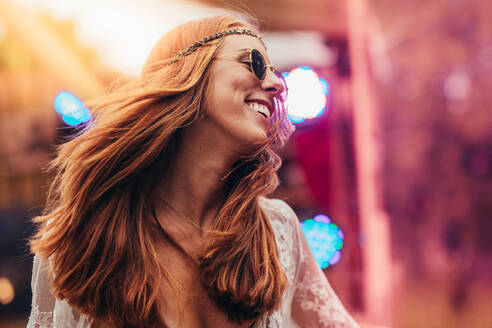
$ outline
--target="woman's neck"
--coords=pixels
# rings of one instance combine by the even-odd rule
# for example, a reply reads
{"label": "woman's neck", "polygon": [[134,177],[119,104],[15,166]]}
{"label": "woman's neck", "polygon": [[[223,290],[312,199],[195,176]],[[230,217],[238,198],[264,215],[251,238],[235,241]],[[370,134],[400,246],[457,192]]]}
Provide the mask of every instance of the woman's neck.
{"label": "woman's neck", "polygon": [[212,222],[208,222],[213,218],[222,204],[227,192],[226,184],[221,179],[227,174],[239,157],[226,143],[221,145],[216,141],[221,139],[209,133],[202,133],[205,129],[192,127],[183,130],[179,137],[179,141],[169,168],[158,190],[159,196],[163,198],[179,212],[200,226],[210,226]]}

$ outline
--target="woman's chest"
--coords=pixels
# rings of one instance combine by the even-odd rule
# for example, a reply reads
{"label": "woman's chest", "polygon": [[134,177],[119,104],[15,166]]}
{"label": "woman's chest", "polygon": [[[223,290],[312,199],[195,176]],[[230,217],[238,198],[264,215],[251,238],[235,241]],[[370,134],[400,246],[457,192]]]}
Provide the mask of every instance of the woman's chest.
{"label": "woman's chest", "polygon": [[244,322],[240,324],[229,321],[226,313],[220,310],[212,299],[208,295],[205,289],[201,286],[200,279],[195,263],[189,258],[180,254],[175,249],[167,249],[160,252],[163,256],[160,258],[162,266],[166,271],[165,275],[166,277],[160,285],[160,295],[158,307],[162,317],[170,328],[175,327],[185,328],[189,327],[214,328],[219,327],[246,328],[250,326],[252,322]]}

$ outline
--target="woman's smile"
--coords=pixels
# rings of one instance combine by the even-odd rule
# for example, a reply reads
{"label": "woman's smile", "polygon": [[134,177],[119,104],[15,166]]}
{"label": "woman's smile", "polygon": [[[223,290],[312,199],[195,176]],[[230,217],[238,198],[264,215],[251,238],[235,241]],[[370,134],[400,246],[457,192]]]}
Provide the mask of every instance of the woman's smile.
{"label": "woman's smile", "polygon": [[260,114],[267,119],[269,119],[271,115],[271,112],[269,108],[264,103],[254,100],[248,100],[246,101],[245,101],[248,106],[249,107],[253,110]]}

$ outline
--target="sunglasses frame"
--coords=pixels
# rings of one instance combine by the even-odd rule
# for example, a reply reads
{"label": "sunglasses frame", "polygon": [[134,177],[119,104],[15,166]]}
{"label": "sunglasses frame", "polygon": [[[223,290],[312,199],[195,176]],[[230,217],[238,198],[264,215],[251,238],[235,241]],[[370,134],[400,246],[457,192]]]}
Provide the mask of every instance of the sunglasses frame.
{"label": "sunglasses frame", "polygon": [[[267,65],[265,59],[259,50],[251,48],[253,49],[244,49],[230,53],[225,54],[221,55],[215,57],[215,59],[219,59],[239,54],[240,53],[249,52],[249,62],[250,70],[258,81],[262,81],[265,79],[267,71],[268,70],[272,71],[277,78],[281,79],[285,90],[281,93],[285,95],[282,97],[284,101],[287,97],[287,93],[288,91],[286,82],[281,73],[274,65]],[[265,69],[264,73],[262,77],[258,77],[253,67],[253,55],[254,51],[260,57],[264,64],[264,69]]]}

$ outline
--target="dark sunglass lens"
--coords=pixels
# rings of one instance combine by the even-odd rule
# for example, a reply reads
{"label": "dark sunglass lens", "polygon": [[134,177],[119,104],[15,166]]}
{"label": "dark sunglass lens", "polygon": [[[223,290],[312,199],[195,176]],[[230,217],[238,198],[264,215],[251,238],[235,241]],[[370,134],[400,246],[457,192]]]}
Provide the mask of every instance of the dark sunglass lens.
{"label": "dark sunglass lens", "polygon": [[265,76],[266,71],[266,67],[265,62],[263,57],[259,51],[255,49],[252,49],[251,54],[251,59],[252,63],[251,63],[254,75],[260,80],[263,80]]}

